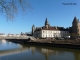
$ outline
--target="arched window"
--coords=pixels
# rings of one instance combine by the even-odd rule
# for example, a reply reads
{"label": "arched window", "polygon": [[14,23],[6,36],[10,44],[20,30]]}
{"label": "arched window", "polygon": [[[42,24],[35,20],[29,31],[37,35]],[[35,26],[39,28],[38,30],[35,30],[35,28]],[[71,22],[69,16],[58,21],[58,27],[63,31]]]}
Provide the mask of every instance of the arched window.
{"label": "arched window", "polygon": [[47,38],[47,35],[46,36]]}

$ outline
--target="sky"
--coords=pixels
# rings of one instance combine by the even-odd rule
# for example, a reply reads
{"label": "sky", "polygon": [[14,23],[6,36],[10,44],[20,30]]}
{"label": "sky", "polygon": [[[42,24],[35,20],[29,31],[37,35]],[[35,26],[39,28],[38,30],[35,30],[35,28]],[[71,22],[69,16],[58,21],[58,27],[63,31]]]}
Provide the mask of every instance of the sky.
{"label": "sky", "polygon": [[[28,0],[30,4],[33,8],[34,9],[30,9],[27,11],[27,15],[26,15],[19,13],[18,12],[17,18],[16,16],[13,22],[9,21],[7,23],[6,17],[4,15],[0,14],[0,33],[2,33],[9,34],[7,33],[16,34],[20,34],[21,32],[25,33],[26,32],[30,32],[33,24],[36,26],[34,27],[39,27],[44,26],[45,20],[47,16],[48,22],[49,22],[51,26],[55,26],[66,27],[64,28],[68,27],[71,27],[72,26],[72,22],[75,16],[79,19],[80,19],[80,0]],[[62,4],[64,3],[76,3],[76,5],[72,4],[71,6],[71,4],[67,5]]]}

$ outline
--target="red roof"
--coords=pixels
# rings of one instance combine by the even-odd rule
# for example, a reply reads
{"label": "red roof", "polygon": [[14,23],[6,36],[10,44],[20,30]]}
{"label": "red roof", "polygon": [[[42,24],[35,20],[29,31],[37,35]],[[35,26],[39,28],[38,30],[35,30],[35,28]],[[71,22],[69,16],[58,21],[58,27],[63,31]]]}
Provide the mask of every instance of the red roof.
{"label": "red roof", "polygon": [[48,28],[44,26],[43,28],[42,26],[42,30],[60,30],[58,28],[50,26]]}
{"label": "red roof", "polygon": [[63,27],[57,27],[49,26],[48,28],[44,26],[42,27],[37,29],[34,31],[46,30],[52,30],[63,31],[69,31],[67,30]]}

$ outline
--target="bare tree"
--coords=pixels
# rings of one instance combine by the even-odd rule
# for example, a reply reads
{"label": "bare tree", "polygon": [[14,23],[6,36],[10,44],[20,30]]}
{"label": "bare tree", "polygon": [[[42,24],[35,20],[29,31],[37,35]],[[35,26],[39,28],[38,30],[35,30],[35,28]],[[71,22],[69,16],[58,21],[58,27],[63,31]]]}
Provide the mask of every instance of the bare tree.
{"label": "bare tree", "polygon": [[25,12],[26,13],[28,8],[31,8],[30,4],[28,0],[0,0],[0,12],[4,14],[5,14],[6,18],[9,20],[13,20],[14,17],[18,14],[19,10],[23,12],[24,13]]}

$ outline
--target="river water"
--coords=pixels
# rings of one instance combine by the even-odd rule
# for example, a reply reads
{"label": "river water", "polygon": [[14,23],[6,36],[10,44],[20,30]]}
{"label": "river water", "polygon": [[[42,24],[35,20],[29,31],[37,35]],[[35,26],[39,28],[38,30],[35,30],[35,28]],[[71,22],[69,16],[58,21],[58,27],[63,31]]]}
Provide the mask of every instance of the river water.
{"label": "river water", "polygon": [[15,43],[9,42],[5,40],[0,40],[0,60],[80,60],[80,50],[71,49],[59,48],[50,47],[38,46],[29,45],[25,44],[27,45],[22,45]]}

